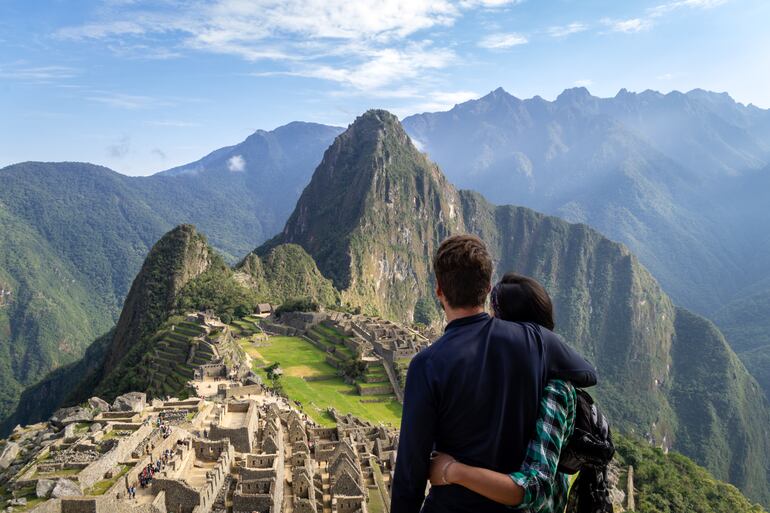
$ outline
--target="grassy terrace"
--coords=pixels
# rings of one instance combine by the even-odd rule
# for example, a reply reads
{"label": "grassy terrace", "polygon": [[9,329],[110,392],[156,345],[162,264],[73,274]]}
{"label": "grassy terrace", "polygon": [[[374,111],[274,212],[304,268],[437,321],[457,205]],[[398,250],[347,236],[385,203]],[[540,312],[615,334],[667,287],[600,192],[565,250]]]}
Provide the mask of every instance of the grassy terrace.
{"label": "grassy terrace", "polygon": [[107,479],[96,482],[91,488],[85,491],[85,495],[102,495],[108,491],[117,481],[130,471],[131,467],[127,465],[120,465],[120,471],[114,475],[112,479]]}
{"label": "grassy terrace", "polygon": [[[301,402],[304,410],[312,419],[323,425],[330,426],[334,423],[325,411],[327,407],[332,407],[341,413],[350,413],[364,419],[377,423],[382,422],[398,427],[401,416],[401,406],[396,399],[388,396],[384,402],[364,403],[367,398],[358,395],[355,387],[347,384],[336,374],[336,370],[325,361],[326,353],[301,338],[293,337],[271,337],[266,345],[257,347],[245,340],[240,341],[242,347],[254,360],[254,368],[267,381],[265,373],[262,368],[267,365],[278,362],[283,370],[284,374],[281,380],[285,392],[290,399]],[[318,381],[305,381],[304,377],[321,376],[329,378]]]}

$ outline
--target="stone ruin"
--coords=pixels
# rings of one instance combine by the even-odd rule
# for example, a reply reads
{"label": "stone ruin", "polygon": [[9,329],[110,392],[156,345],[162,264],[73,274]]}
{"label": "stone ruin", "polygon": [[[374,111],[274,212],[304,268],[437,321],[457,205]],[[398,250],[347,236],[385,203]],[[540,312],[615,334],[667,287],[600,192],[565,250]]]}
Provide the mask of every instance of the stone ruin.
{"label": "stone ruin", "polygon": [[[262,386],[234,383],[212,400],[192,399],[147,402],[143,394],[128,394],[115,400],[111,405],[95,397],[84,410],[59,411],[50,422],[16,429],[13,439],[0,447],[4,467],[0,467],[0,484],[15,493],[9,513],[37,497],[44,501],[29,510],[35,513],[165,513],[284,512],[367,512],[371,499],[387,505],[388,489],[381,489],[374,478],[375,472],[383,475],[385,484],[391,481],[392,455],[397,439],[394,432],[347,415],[336,415],[336,427],[320,427],[281,398],[262,394]],[[163,461],[149,485],[143,488],[138,485],[139,475],[149,462]],[[136,498],[128,498],[128,485],[136,485]],[[167,427],[173,426],[169,437]]]}

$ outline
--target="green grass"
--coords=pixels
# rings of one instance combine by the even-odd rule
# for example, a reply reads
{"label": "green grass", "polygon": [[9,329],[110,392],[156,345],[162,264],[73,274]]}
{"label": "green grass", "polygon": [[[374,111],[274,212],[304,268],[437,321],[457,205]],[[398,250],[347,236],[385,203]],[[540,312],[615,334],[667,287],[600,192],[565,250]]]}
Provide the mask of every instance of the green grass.
{"label": "green grass", "polygon": [[327,335],[328,336],[335,336],[342,339],[349,338],[345,334],[338,330],[334,328],[327,326],[323,324],[319,324],[315,326],[318,331]]}
{"label": "green grass", "polygon": [[265,378],[265,373],[261,368],[268,364],[278,362],[285,373],[281,379],[285,393],[290,399],[300,401],[304,410],[310,417],[321,425],[330,426],[333,422],[325,412],[327,407],[332,407],[342,414],[349,413],[375,423],[383,422],[396,427],[400,424],[401,412],[401,405],[395,400],[378,403],[361,403],[362,397],[358,395],[355,387],[347,384],[339,377],[322,381],[310,382],[304,380],[303,376],[335,375],[336,370],[325,361],[326,353],[301,338],[291,337],[271,337],[264,346],[256,347],[242,340],[241,345],[248,354],[254,358],[254,368]]}
{"label": "green grass", "polygon": [[369,501],[367,507],[369,513],[386,513],[385,505],[381,495],[378,489],[370,490],[372,489],[368,490],[369,496]]}
{"label": "green grass", "polygon": [[50,472],[36,472],[34,477],[44,477],[42,478],[51,477],[70,477],[79,474],[81,469],[63,469],[58,471]]}
{"label": "green grass", "polygon": [[96,482],[93,486],[85,491],[85,495],[102,495],[108,491],[114,484],[126,474],[128,473],[131,467],[127,465],[122,465],[120,472],[110,479],[107,479]]}
{"label": "green grass", "polygon": [[[29,486],[18,490],[16,494],[17,498],[24,498],[28,501],[25,506],[17,506],[13,508],[14,513],[17,513],[30,510],[46,500],[45,498],[38,498],[36,494],[35,486]],[[7,494],[5,498],[9,499],[11,495],[8,491],[4,491],[3,494]]]}
{"label": "green grass", "polygon": [[386,382],[382,382],[368,383],[360,382],[359,384],[361,388],[366,389],[375,388],[379,388],[390,384]]}

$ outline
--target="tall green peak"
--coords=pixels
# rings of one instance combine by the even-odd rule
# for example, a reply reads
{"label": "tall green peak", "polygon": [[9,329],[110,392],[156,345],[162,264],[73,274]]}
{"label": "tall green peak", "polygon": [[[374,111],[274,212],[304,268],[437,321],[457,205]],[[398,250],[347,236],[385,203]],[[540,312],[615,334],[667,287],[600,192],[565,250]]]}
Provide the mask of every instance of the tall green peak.
{"label": "tall green peak", "polygon": [[322,275],[312,257],[298,244],[280,244],[274,247],[264,248],[259,254],[252,252],[236,267],[236,279],[253,290],[264,301],[277,305],[291,299],[306,297],[311,298],[321,305],[332,306],[339,303],[339,294],[330,281]]}
{"label": "tall green peak", "polygon": [[105,374],[110,373],[131,348],[132,343],[139,340],[148,333],[154,331],[163,322],[164,318],[175,304],[177,296],[189,281],[205,272],[213,262],[214,254],[205,237],[191,225],[180,225],[167,233],[153,246],[132,285],[117,323],[112,343],[104,367]]}
{"label": "tall green peak", "polygon": [[330,145],[282,232],[257,252],[282,243],[294,243],[303,247],[315,260],[320,270],[342,293],[343,302],[361,306],[366,312],[409,321],[413,320],[417,301],[430,290],[432,281],[429,264],[437,242],[462,227],[458,209],[459,197],[438,168],[416,149],[394,115],[382,110],[371,110],[359,117]]}

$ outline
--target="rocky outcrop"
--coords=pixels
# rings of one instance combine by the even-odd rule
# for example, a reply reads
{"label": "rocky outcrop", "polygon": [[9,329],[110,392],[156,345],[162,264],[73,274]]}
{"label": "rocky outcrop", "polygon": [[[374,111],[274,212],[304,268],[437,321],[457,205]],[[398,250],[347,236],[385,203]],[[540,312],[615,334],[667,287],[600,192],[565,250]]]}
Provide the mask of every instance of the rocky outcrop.
{"label": "rocky outcrop", "polygon": [[49,479],[38,479],[36,486],[36,496],[39,498],[49,498],[57,484],[55,480]]}
{"label": "rocky outcrop", "polygon": [[14,460],[18,455],[20,451],[20,446],[16,442],[8,441],[2,449],[2,452],[0,452],[0,469],[4,470],[10,467]]}
{"label": "rocky outcrop", "polygon": [[93,409],[101,412],[105,412],[110,411],[110,407],[109,403],[98,397],[91,397],[88,401],[89,406]]}
{"label": "rocky outcrop", "polygon": [[83,494],[82,490],[78,484],[72,480],[61,478],[56,483],[51,492],[50,497],[53,498],[59,498],[73,496],[79,496]]}
{"label": "rocky outcrop", "polygon": [[94,415],[93,411],[79,406],[72,407],[62,408],[56,411],[51,418],[50,421],[56,427],[61,428],[73,424],[92,421]]}
{"label": "rocky outcrop", "polygon": [[147,398],[145,393],[137,392],[130,392],[125,394],[118,396],[113,403],[112,408],[113,411],[126,412],[130,411],[141,412],[144,408],[147,402]]}

